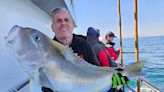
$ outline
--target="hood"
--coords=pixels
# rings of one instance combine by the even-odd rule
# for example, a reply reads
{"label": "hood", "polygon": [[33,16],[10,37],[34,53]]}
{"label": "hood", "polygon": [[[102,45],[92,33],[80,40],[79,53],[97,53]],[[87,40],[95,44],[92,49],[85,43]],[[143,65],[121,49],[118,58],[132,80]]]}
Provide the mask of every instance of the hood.
{"label": "hood", "polygon": [[87,36],[87,42],[88,40],[89,44],[98,43],[100,42],[98,38],[94,36]]}

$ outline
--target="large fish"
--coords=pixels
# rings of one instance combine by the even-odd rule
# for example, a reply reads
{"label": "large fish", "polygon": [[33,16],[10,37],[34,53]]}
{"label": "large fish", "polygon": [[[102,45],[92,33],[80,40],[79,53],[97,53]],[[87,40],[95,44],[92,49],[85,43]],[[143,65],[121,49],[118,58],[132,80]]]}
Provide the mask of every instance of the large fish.
{"label": "large fish", "polygon": [[[41,88],[42,86],[50,88],[54,91],[65,92],[107,92],[112,85],[112,80],[113,74],[117,72],[117,68],[103,67],[92,65],[81,59],[67,46],[65,46],[57,42],[50,39],[49,37],[35,29],[26,27],[25,28],[15,25],[10,31],[6,37],[5,36],[7,47],[9,47],[17,58],[19,62],[22,66],[25,71],[29,74],[30,80],[30,88],[31,92],[42,92]],[[141,69],[144,65],[144,62],[140,62],[129,66],[125,67],[123,72],[121,73],[128,74],[129,76],[138,74]]]}

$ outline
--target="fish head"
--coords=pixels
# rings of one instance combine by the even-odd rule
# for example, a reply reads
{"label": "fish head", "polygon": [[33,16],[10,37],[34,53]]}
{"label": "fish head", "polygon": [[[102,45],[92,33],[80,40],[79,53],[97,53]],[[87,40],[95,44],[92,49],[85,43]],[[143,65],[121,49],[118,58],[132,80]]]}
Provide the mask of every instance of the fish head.
{"label": "fish head", "polygon": [[30,28],[26,27],[24,28],[17,25],[16,25],[12,27],[8,34],[5,38],[6,42],[6,44],[9,49],[13,53],[24,68],[28,70],[33,69],[37,67],[42,64],[45,60],[45,55],[47,51],[48,46],[46,38],[46,35],[45,35],[37,30],[35,29]]}

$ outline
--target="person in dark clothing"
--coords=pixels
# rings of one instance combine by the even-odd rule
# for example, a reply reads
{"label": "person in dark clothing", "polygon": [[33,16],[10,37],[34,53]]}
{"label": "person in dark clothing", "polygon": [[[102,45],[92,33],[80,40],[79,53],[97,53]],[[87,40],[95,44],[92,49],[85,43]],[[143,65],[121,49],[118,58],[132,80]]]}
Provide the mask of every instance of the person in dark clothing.
{"label": "person in dark clothing", "polygon": [[[70,14],[67,9],[63,8],[59,8],[55,9],[52,13],[52,19],[53,19],[51,27],[54,33],[55,33],[55,38],[54,36],[53,40],[57,41],[62,44],[67,46],[71,47],[73,51],[79,55],[80,57],[81,58],[88,62],[89,63],[96,65],[100,65],[100,64],[93,50],[83,37],[79,36],[75,34],[73,34],[73,30],[75,26],[75,24]],[[52,90],[48,88],[43,87],[42,90],[45,92],[52,92]]]}
{"label": "person in dark clothing", "polygon": [[[68,46],[71,47],[73,49],[74,53],[77,53],[79,55],[77,56],[81,56],[79,57],[85,60],[89,63],[100,66],[101,65],[98,60],[99,59],[95,58],[94,59],[95,55],[92,49],[86,41],[84,35],[82,38],[82,35],[79,35],[73,34],[73,38],[72,43]],[[55,36],[53,40],[58,41],[59,42]]]}
{"label": "person in dark clothing", "polygon": [[[87,40],[88,42],[94,50],[96,54],[96,55],[98,58],[101,64],[101,66],[110,67],[116,67],[117,65],[117,63],[113,62],[113,61],[110,57],[110,55],[109,55],[105,45],[100,41],[98,40],[100,39],[98,39],[100,35],[99,30],[100,29],[96,29],[92,27],[89,27],[87,31]],[[111,87],[107,92],[124,92],[120,90],[122,89],[119,89]],[[121,74],[120,76],[122,76]]]}
{"label": "person in dark clothing", "polygon": [[99,41],[98,37],[100,36],[99,29],[96,29],[92,27],[89,27],[87,31],[87,41],[89,44],[93,49],[97,57],[100,62],[101,66],[110,67],[115,67],[118,65],[116,63],[112,61],[106,49],[105,45],[101,42]]}
{"label": "person in dark clothing", "polygon": [[[86,41],[82,37],[78,36],[75,34],[73,34],[73,30],[75,26],[75,25],[71,16],[70,17],[70,13],[64,8],[58,8],[54,10],[52,14],[53,20],[53,22],[51,26],[53,31],[55,34],[54,40],[58,41],[59,42],[64,45],[66,45],[72,48],[75,53],[76,53],[82,58],[88,62],[93,64],[97,64],[98,60],[94,53],[92,49]],[[94,63],[95,62],[97,63]]]}

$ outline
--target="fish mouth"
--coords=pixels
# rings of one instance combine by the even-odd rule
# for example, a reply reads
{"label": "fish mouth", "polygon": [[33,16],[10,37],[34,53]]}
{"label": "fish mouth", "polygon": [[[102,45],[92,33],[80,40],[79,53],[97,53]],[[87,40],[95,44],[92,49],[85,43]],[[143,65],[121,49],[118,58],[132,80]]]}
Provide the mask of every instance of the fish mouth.
{"label": "fish mouth", "polygon": [[23,28],[17,25],[14,26],[13,26],[6,37],[5,36],[6,43],[11,44],[13,44],[16,39],[18,35],[20,29],[21,30]]}
{"label": "fish mouth", "polygon": [[[29,51],[25,53],[18,57],[18,58],[21,62],[20,63],[25,67],[29,67],[34,68],[41,64],[43,59],[42,59],[40,54],[38,53],[40,52],[33,51]],[[36,62],[37,61],[39,62]]]}
{"label": "fish mouth", "polygon": [[41,52],[37,50],[33,51],[33,50],[26,52],[19,56],[20,59],[24,60],[28,60],[30,62],[36,61],[40,59],[43,60],[42,57],[43,55],[40,54]]}

